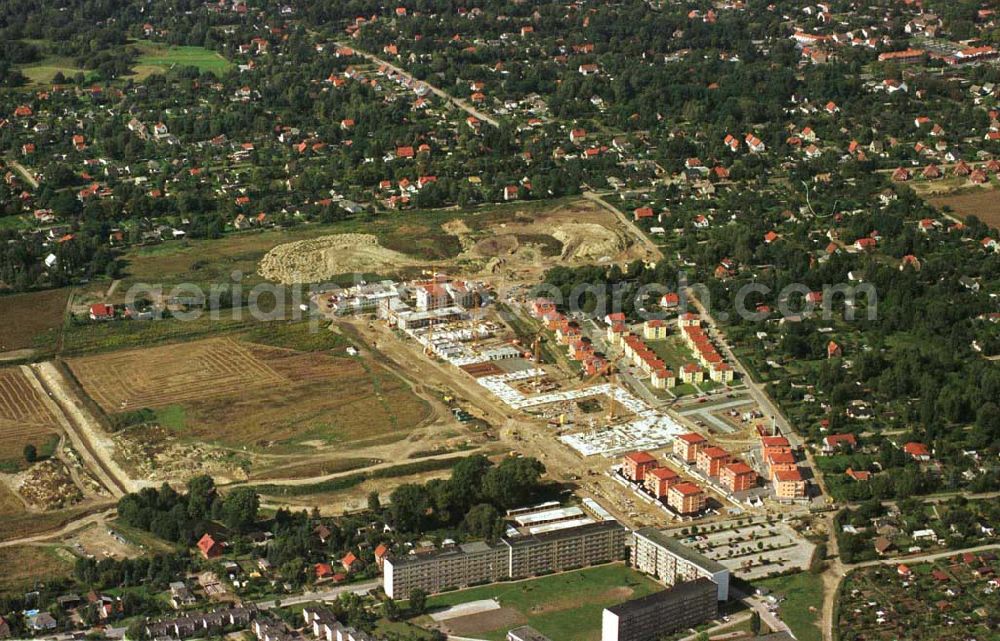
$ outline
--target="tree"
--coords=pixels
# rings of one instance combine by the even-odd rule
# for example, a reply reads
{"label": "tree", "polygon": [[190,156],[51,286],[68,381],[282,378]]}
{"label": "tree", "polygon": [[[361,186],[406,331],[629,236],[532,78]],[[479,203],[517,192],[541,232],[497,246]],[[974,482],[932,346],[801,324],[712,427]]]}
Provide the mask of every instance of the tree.
{"label": "tree", "polygon": [[222,508],[223,520],[228,527],[237,531],[248,531],[256,522],[260,503],[258,494],[252,488],[243,487],[235,489],[227,495],[223,501]]}
{"label": "tree", "polygon": [[396,602],[392,598],[388,598],[382,603],[383,616],[390,621],[396,621],[399,617],[399,608]]}
{"label": "tree", "polygon": [[215,500],[217,495],[214,480],[210,475],[199,475],[189,480],[187,484],[188,494],[188,513],[191,518],[196,519],[206,519],[211,517],[212,511],[212,505]]}
{"label": "tree", "polygon": [[24,446],[23,454],[25,461],[30,464],[36,462],[38,459],[36,446],[30,443]]}
{"label": "tree", "polygon": [[378,491],[373,491],[368,494],[367,501],[368,510],[374,512],[380,512],[382,507]]}
{"label": "tree", "polygon": [[424,614],[426,610],[427,593],[423,590],[418,588],[411,591],[409,601],[409,609],[412,616],[418,616]]}
{"label": "tree", "polygon": [[403,484],[396,488],[390,496],[389,521],[397,529],[404,532],[420,532],[427,511],[430,506],[430,500],[427,490],[422,486],[414,484]]}
{"label": "tree", "polygon": [[750,628],[752,633],[755,637],[760,635],[762,626],[761,617],[758,611],[755,610],[751,615],[750,622]]}
{"label": "tree", "polygon": [[506,458],[500,465],[489,470],[483,480],[483,495],[500,509],[506,509],[524,504],[529,501],[537,490],[541,476],[545,470],[544,465],[536,459],[530,457]]}
{"label": "tree", "polygon": [[483,503],[470,508],[463,521],[462,526],[471,536],[485,539],[491,543],[498,540],[503,530],[503,523],[499,513],[495,507],[489,504]]}

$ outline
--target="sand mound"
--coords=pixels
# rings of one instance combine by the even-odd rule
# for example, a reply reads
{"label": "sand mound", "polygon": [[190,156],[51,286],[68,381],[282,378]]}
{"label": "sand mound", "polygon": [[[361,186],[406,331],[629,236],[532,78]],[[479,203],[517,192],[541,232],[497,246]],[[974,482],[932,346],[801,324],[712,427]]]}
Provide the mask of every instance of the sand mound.
{"label": "sand mound", "polygon": [[501,234],[488,237],[476,243],[474,248],[475,252],[482,256],[489,257],[497,257],[512,254],[519,248],[519,242],[517,238],[514,234]]}
{"label": "sand mound", "polygon": [[260,262],[258,273],[266,279],[286,284],[299,283],[318,283],[339,275],[351,273],[386,273],[402,267],[420,264],[410,256],[382,247],[374,235],[366,234],[338,234],[279,245],[267,253]]}
{"label": "sand mound", "polygon": [[627,242],[614,231],[598,224],[590,223],[564,223],[555,226],[551,231],[551,235],[564,244],[562,255],[563,260],[607,260],[613,258],[626,249]]}

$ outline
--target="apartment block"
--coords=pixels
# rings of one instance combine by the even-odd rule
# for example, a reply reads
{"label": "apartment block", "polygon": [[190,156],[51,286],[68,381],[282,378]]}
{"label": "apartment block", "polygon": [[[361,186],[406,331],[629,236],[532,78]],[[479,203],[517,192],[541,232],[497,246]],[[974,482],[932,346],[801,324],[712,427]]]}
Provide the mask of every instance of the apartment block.
{"label": "apartment block", "polygon": [[697,460],[697,468],[704,474],[708,476],[715,477],[719,475],[722,466],[729,461],[729,455],[724,449],[714,446],[702,448],[698,453]]}
{"label": "apartment block", "polygon": [[707,579],[699,579],[695,581],[679,584],[669,589],[605,609],[602,620],[602,641],[654,641],[679,630],[690,628],[718,617],[718,602],[715,597],[716,585]]}
{"label": "apartment block", "polygon": [[688,463],[696,463],[699,452],[707,441],[705,437],[695,433],[686,433],[676,437],[673,442],[673,454]]}
{"label": "apartment block", "polygon": [[736,461],[723,466],[720,472],[720,480],[722,484],[732,492],[739,492],[746,491],[754,487],[757,482],[757,474],[752,468],[742,461]]}
{"label": "apartment block", "polygon": [[509,563],[507,550],[500,546],[492,546],[482,542],[474,542],[436,551],[428,554],[388,557],[383,562],[384,589],[389,598],[406,599],[413,590],[419,588],[428,593],[437,593],[449,588],[458,588],[481,582],[494,582],[509,576]]}
{"label": "apartment block", "polygon": [[670,487],[667,492],[667,505],[679,514],[686,515],[696,513],[704,509],[706,502],[706,496],[703,490],[695,484],[690,482],[682,482]]}
{"label": "apartment block", "polygon": [[407,599],[412,591],[419,588],[428,593],[436,593],[448,588],[458,588],[512,578],[516,579],[614,561],[624,558],[627,531],[615,521],[604,521],[559,528],[539,533],[507,536],[494,546],[480,541],[421,555],[412,555],[385,558],[383,569],[383,586],[388,597],[396,599]]}
{"label": "apartment block", "polygon": [[634,531],[631,538],[630,565],[635,569],[646,574],[667,585],[673,585],[702,578],[710,579],[717,588],[717,600],[724,601],[728,599],[730,571],[721,564],[651,527],[647,527]]}
{"label": "apartment block", "polygon": [[623,464],[622,471],[624,476],[634,482],[643,482],[646,471],[658,467],[656,459],[648,453],[639,451],[626,454],[623,458]]}
{"label": "apartment block", "polygon": [[663,467],[659,467],[646,472],[644,482],[645,489],[658,499],[665,497],[670,487],[677,483],[681,482],[681,477],[675,472],[669,468]]}
{"label": "apartment block", "polygon": [[776,498],[784,500],[793,500],[806,498],[807,495],[806,484],[799,470],[795,468],[790,470],[778,470],[773,472],[773,479]]}

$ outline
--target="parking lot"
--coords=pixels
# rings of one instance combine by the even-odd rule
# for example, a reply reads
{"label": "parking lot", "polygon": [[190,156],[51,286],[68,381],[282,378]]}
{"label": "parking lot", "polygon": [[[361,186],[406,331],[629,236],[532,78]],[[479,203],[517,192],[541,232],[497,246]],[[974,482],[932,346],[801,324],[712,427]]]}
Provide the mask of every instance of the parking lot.
{"label": "parking lot", "polygon": [[710,558],[721,563],[743,579],[751,580],[794,569],[808,569],[815,546],[802,537],[787,523],[776,521],[769,523],[766,518],[747,519],[715,524],[689,531],[686,538],[681,530],[669,533],[679,538]]}

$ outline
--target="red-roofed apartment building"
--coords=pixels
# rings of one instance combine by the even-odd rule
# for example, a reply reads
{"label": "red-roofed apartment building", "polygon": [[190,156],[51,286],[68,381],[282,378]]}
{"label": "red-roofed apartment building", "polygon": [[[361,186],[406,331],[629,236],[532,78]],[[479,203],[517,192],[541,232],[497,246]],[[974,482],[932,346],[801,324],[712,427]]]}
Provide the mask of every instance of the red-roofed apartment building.
{"label": "red-roofed apartment building", "polygon": [[623,463],[622,472],[624,476],[634,482],[644,482],[646,472],[657,467],[656,459],[648,453],[639,451],[626,454],[623,459]]}
{"label": "red-roofed apartment building", "polygon": [[750,466],[741,461],[737,461],[723,466],[720,472],[720,480],[724,486],[728,488],[731,492],[739,492],[746,491],[754,487],[757,482],[757,474]]}
{"label": "red-roofed apartment building", "polygon": [[697,467],[699,471],[708,476],[714,477],[719,475],[721,469],[729,460],[729,455],[725,450],[716,446],[710,446],[700,450],[697,456]]}
{"label": "red-roofed apartment building", "polygon": [[791,470],[779,470],[774,472],[774,483],[776,498],[781,499],[790,500],[804,498],[806,497],[806,485],[799,470],[796,468]]}
{"label": "red-roofed apartment building", "polygon": [[645,472],[644,486],[655,498],[659,499],[665,497],[672,486],[680,482],[681,478],[677,473],[670,469],[665,467],[659,467]]}
{"label": "red-roofed apartment building", "polygon": [[686,433],[675,438],[673,442],[673,454],[682,460],[687,463],[696,463],[699,452],[706,442],[707,438],[695,433]]}
{"label": "red-roofed apartment building", "polygon": [[668,506],[679,514],[692,514],[698,512],[705,508],[706,497],[704,492],[695,483],[683,482],[670,487],[667,494],[668,502]]}

